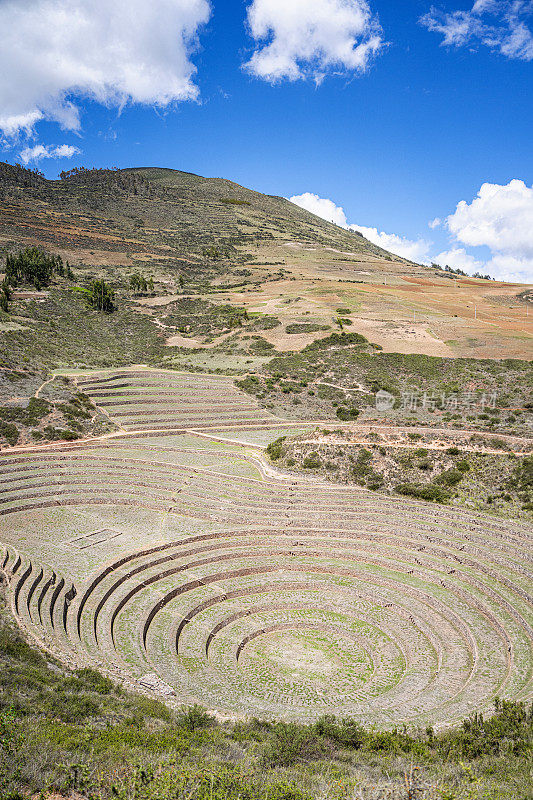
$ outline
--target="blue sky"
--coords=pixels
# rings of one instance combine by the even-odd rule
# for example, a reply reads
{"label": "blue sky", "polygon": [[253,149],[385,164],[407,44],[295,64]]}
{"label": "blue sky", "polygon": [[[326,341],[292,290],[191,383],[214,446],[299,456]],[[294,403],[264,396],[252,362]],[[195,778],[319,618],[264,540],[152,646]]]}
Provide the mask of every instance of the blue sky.
{"label": "blue sky", "polygon": [[390,249],[426,262],[438,257],[440,262],[505,278],[533,281],[533,35],[533,3],[528,0],[445,0],[432,6],[430,0],[219,0],[153,0],[148,9],[142,0],[26,0],[0,0],[0,140],[3,160],[37,166],[50,178],[73,166],[163,166],[229,179],[263,192],[296,198],[304,207],[358,229]]}

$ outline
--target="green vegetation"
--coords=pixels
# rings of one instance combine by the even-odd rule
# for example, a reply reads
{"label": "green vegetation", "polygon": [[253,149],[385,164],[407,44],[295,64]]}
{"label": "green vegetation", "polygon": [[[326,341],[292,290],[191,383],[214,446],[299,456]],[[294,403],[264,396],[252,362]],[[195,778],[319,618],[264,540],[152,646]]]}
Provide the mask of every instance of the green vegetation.
{"label": "green vegetation", "polygon": [[[533,370],[530,363],[514,360],[495,361],[470,359],[453,359],[381,352],[359,335],[350,333],[336,333],[311,343],[300,352],[275,355],[262,369],[257,381],[247,389],[276,412],[292,416],[292,397],[288,402],[283,389],[289,382],[308,388],[301,397],[298,412],[300,418],[331,418],[336,415],[345,422],[360,416],[362,421],[383,420],[383,414],[376,414],[375,394],[383,389],[395,398],[394,407],[386,414],[401,424],[415,424],[408,400],[414,394],[418,399],[416,414],[421,424],[455,427],[464,427],[465,411],[453,413],[446,406],[446,398],[455,397],[460,404],[466,386],[475,385],[484,388],[473,395],[479,400],[483,394],[496,393],[498,406],[525,409],[533,389]],[[496,409],[486,409],[492,413],[483,413],[484,406],[478,402],[468,415],[468,426],[482,430],[509,432],[525,433],[526,410],[505,416]],[[361,391],[342,392],[342,387],[361,387]],[[424,396],[431,401],[422,407]],[[493,439],[493,446],[498,447],[498,441]]]}
{"label": "green vegetation", "polygon": [[281,457],[283,450],[283,444],[286,438],[287,437],[280,437],[274,441],[269,444],[266,449],[267,455],[273,460],[277,460]]}
{"label": "green vegetation", "polygon": [[[388,444],[375,431],[368,433],[366,446],[350,444],[351,431],[343,429],[334,431],[326,430],[283,438],[283,447],[279,448],[277,458],[283,467],[305,470],[311,468],[321,471],[323,477],[341,483],[356,483],[374,491],[397,494],[431,502],[471,506],[484,510],[489,506],[492,512],[507,516],[529,519],[533,506],[533,490],[532,486],[533,456],[527,455],[521,457],[505,451],[501,454],[462,451],[454,445],[445,449],[431,447],[429,442],[423,447],[407,445],[411,442],[420,442],[421,434],[407,432],[405,446]],[[493,439],[477,438],[474,443],[493,449]],[[335,434],[331,441],[329,434]]]}
{"label": "green vegetation", "polygon": [[130,277],[129,284],[130,289],[134,292],[141,295],[149,292],[153,292],[154,288],[154,282],[152,277],[147,278],[140,273],[136,273]]}
{"label": "green vegetation", "polygon": [[54,275],[64,276],[70,279],[73,277],[69,263],[64,264],[61,256],[49,255],[39,247],[31,247],[14,254],[6,255],[5,277],[8,284],[14,286],[21,284],[31,284],[38,290],[49,285]]}
{"label": "green vegetation", "polygon": [[51,291],[49,297],[42,302],[13,302],[13,312],[24,326],[24,330],[5,332],[0,331],[0,366],[12,368],[54,369],[70,365],[112,366],[160,360],[169,351],[165,351],[162,333],[148,317],[134,313],[127,303],[121,302],[113,314],[88,314],[85,293],[60,289]]}
{"label": "green vegetation", "polygon": [[446,503],[451,497],[451,493],[442,487],[434,484],[435,483],[421,484],[404,483],[396,485],[395,489],[398,494],[404,495],[423,500],[440,503]]}
{"label": "green vegetation", "polygon": [[14,446],[18,441],[19,437],[19,433],[18,429],[16,425],[12,423],[7,423],[0,419],[0,437],[6,440],[10,446]]}
{"label": "green vegetation", "polygon": [[91,283],[88,291],[87,300],[89,306],[96,310],[111,313],[114,309],[114,291],[108,286],[104,280],[96,280]]}
{"label": "green vegetation", "polygon": [[88,800],[311,800],[327,795],[338,800],[356,796],[462,800],[490,797],[494,800],[527,800],[530,761],[533,741],[533,710],[518,702],[496,700],[492,717],[473,714],[459,727],[444,731],[395,729],[380,732],[366,729],[351,720],[326,716],[311,725],[256,720],[220,725],[201,707],[195,706],[174,712],[152,698],[129,693],[92,669],[70,670],[27,644],[8,618],[5,608],[0,608],[0,795],[3,800],[22,800],[36,794],[44,798],[53,791],[66,796],[75,791]]}
{"label": "green vegetation", "polygon": [[322,465],[321,460],[317,451],[311,451],[303,460],[302,465],[304,469],[319,469]]}
{"label": "green vegetation", "polygon": [[[100,414],[88,396],[78,391],[75,385],[70,379],[62,378],[51,379],[44,384],[45,397],[30,396],[26,402],[19,395],[33,394],[43,381],[43,376],[28,372],[6,372],[9,381],[0,381],[0,397],[4,397],[10,404],[0,405],[0,442],[2,438],[10,446],[29,443],[35,440],[44,441],[73,440],[89,433],[105,433],[113,427],[107,418]],[[18,393],[17,404],[13,404],[12,393]]]}
{"label": "green vegetation", "polygon": [[504,484],[505,488],[515,491],[522,502],[524,510],[533,510],[533,456],[529,456],[520,461],[514,469],[512,474],[506,483]]}

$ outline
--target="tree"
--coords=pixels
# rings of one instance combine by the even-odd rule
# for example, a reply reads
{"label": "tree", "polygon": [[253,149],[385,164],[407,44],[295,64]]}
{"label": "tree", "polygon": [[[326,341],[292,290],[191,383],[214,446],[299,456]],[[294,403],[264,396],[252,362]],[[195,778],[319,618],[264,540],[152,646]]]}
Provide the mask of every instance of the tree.
{"label": "tree", "polygon": [[5,273],[7,282],[13,287],[21,283],[28,283],[34,285],[37,290],[49,285],[54,274],[63,276],[65,271],[61,256],[49,255],[39,247],[31,247],[14,254],[7,254],[6,259],[6,266]]}
{"label": "tree", "polygon": [[99,311],[110,313],[114,310],[114,291],[106,284],[104,280],[96,280],[91,283],[88,293],[88,302],[89,306]]}
{"label": "tree", "polygon": [[138,273],[136,273],[130,277],[130,288],[135,292],[142,294],[147,293],[148,291],[152,292],[154,288],[154,283],[151,277],[147,279],[142,275]]}

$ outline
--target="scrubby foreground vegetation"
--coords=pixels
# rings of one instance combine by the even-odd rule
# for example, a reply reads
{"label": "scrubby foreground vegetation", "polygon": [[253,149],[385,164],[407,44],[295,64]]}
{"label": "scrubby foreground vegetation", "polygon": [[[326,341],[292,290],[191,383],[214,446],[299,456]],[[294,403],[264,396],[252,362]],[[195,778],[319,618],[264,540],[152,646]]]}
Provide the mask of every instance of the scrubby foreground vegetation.
{"label": "scrubby foreground vegetation", "polygon": [[158,701],[131,693],[91,669],[70,670],[27,643],[11,621],[2,598],[0,602],[0,797],[4,800],[20,800],[30,796],[46,798],[54,793],[97,800],[116,798],[143,800],[308,800],[315,798],[454,800],[482,798],[524,800],[531,797],[529,781],[533,738],[533,709],[519,702],[495,700],[494,714],[489,719],[475,713],[459,727],[441,732],[402,729],[378,732],[364,729],[354,722],[325,716],[312,725],[251,721],[232,723],[218,722],[198,706],[173,711]]}

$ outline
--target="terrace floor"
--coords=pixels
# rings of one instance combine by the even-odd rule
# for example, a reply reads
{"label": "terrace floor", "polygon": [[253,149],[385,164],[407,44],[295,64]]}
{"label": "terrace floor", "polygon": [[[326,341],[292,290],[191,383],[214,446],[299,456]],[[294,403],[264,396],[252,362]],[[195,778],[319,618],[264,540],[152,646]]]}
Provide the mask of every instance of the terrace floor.
{"label": "terrace floor", "polygon": [[8,586],[12,608],[21,626],[47,648],[71,665],[91,665],[139,690],[158,693],[174,704],[198,702],[225,717],[257,716],[307,720],[328,712],[384,727],[400,723],[446,725],[476,709],[490,708],[494,696],[528,699],[533,697],[532,530],[524,524],[448,507],[394,498],[317,479],[285,474],[266,463],[262,448],[282,432],[302,431],[306,427],[273,417],[224,377],[138,369],[77,373],[78,385],[122,427],[118,434],[79,442],[6,451],[0,458],[0,566]]}

